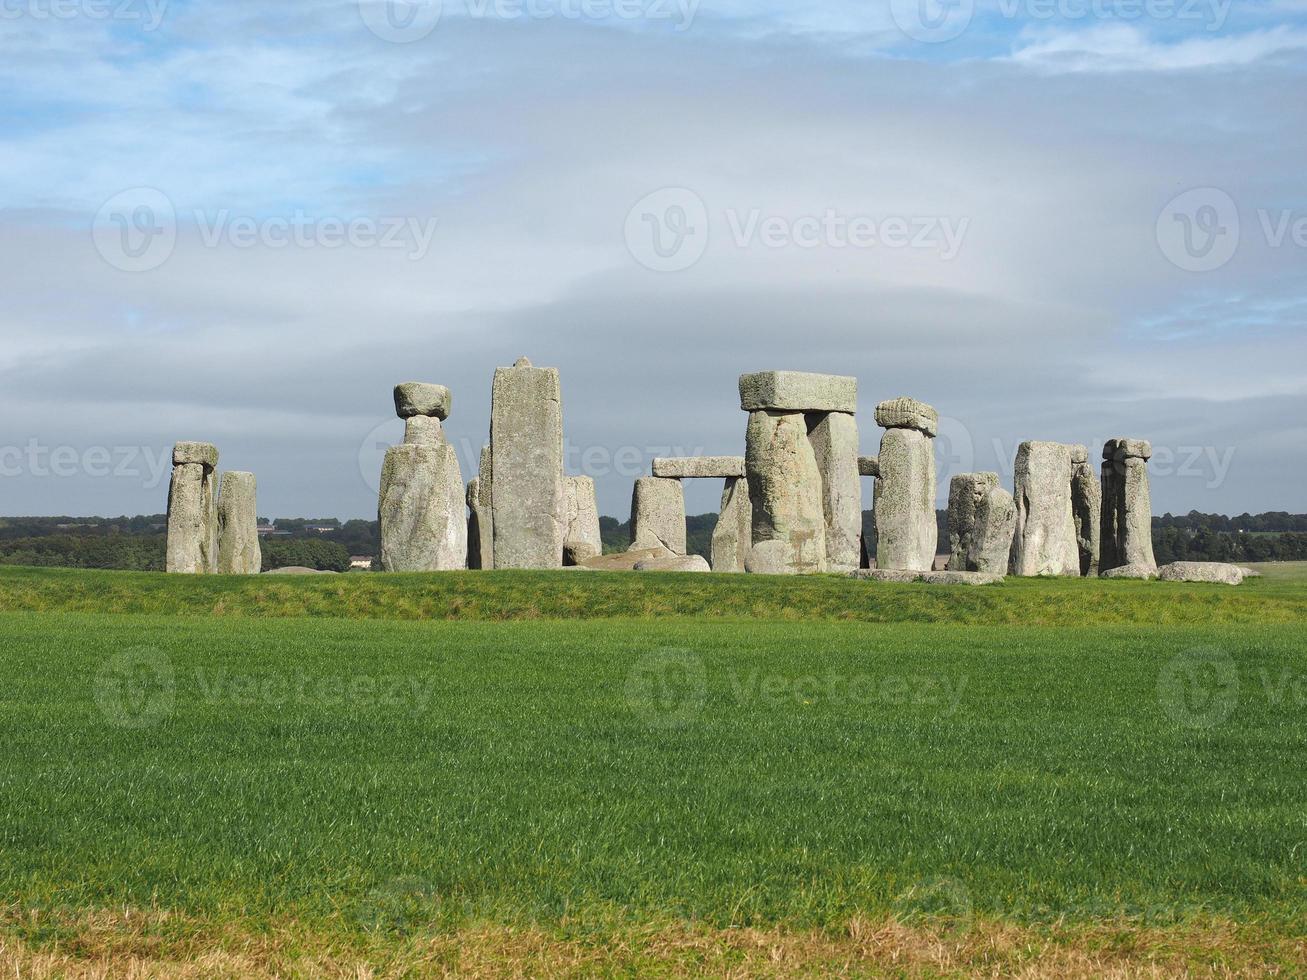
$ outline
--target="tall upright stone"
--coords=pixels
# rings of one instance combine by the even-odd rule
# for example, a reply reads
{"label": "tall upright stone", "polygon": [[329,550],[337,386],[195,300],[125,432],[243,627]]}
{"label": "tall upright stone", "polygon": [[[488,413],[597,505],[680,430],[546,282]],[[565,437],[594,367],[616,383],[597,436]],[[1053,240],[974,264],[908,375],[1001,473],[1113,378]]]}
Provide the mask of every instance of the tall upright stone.
{"label": "tall upright stone", "polygon": [[406,420],[405,443],[389,448],[384,458],[378,500],[378,513],[381,543],[380,565],[383,571],[440,571],[466,568],[468,560],[466,494],[456,453],[446,440],[440,424],[451,411],[451,395],[445,386],[410,382],[395,386],[394,397],[397,415]]}
{"label": "tall upright stone", "polygon": [[885,430],[877,460],[878,478],[874,487],[873,504],[877,533],[876,568],[927,571],[933,568],[938,535],[935,507],[936,475],[933,442],[938,426],[938,414],[933,407],[911,398],[901,397],[882,402],[875,409],[875,421]]}
{"label": "tall upright stone", "polygon": [[238,471],[227,471],[221,475],[217,510],[219,534],[218,551],[218,571],[223,574],[258,574],[261,570],[262,558],[258,532],[256,493],[256,481],[253,473]]}
{"label": "tall upright stone", "polygon": [[1100,572],[1127,565],[1145,570],[1157,568],[1152,545],[1152,512],[1147,463],[1151,456],[1151,445],[1148,440],[1121,438],[1108,440],[1103,449],[1100,557]]}
{"label": "tall upright stone", "polygon": [[168,495],[165,567],[167,572],[190,574],[215,573],[218,569],[218,527],[216,482],[215,473],[219,453],[213,444],[184,441],[176,443],[173,453],[173,468]]}
{"label": "tall upright stone", "polygon": [[1010,560],[1011,574],[1023,576],[1080,576],[1080,563],[1071,493],[1072,468],[1070,447],[1065,444],[1041,441],[1027,441],[1020,444],[1015,463],[1015,486],[1016,522]]}
{"label": "tall upright stone", "polygon": [[739,380],[740,407],[749,414],[745,458],[753,525],[746,567],[750,572],[797,573],[857,569],[861,547],[861,486],[858,470],[858,440],[856,420],[857,380],[852,377],[788,371],[771,371],[742,375]]}
{"label": "tall upright stone", "polygon": [[1088,449],[1083,445],[1070,445],[1072,469],[1071,490],[1073,514],[1082,576],[1098,576],[1101,530],[1101,491],[1098,479],[1088,460]]}
{"label": "tall upright stone", "polygon": [[990,472],[958,474],[951,479],[948,512],[948,527],[950,550],[948,571],[988,572],[1002,574],[1007,570],[1016,517],[1015,505],[1010,494],[999,486],[998,474]]}
{"label": "tall upright stone", "polygon": [[491,420],[493,562],[495,568],[554,568],[562,566],[566,521],[563,461],[561,386],[557,368],[536,368],[524,357],[510,367],[496,369],[492,387]]}
{"label": "tall upright stone", "polygon": [[686,555],[686,520],[683,485],[680,479],[649,476],[636,479],[633,491],[630,525],[631,550],[662,547],[677,555]]}
{"label": "tall upright stone", "polygon": [[752,541],[752,510],[747,479],[741,476],[725,478],[718,519],[711,538],[711,569],[715,572],[745,572]]}
{"label": "tall upright stone", "polygon": [[469,482],[467,491],[468,521],[468,567],[474,569],[493,569],[493,541],[491,496],[492,474],[490,447],[486,445],[482,448],[478,476]]}
{"label": "tall upright stone", "polygon": [[566,476],[564,480],[567,525],[564,544],[565,563],[576,565],[587,559],[601,555],[603,551],[594,481],[589,476]]}

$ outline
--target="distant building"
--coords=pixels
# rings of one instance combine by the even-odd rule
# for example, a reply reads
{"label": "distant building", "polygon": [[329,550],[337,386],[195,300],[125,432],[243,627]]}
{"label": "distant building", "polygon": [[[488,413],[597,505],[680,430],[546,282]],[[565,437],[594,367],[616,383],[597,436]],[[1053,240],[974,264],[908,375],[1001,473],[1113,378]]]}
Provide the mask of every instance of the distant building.
{"label": "distant building", "polygon": [[340,530],[339,525],[333,524],[306,524],[303,529],[307,532],[313,532],[321,534]]}
{"label": "distant building", "polygon": [[354,569],[371,570],[373,562],[373,557],[365,555],[350,555],[350,568]]}

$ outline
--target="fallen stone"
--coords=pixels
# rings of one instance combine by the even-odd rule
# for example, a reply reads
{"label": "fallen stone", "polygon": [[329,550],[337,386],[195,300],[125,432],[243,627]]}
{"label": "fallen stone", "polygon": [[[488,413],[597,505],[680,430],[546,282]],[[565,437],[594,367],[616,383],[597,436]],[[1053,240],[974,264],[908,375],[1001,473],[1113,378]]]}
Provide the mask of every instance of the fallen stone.
{"label": "fallen stone", "polygon": [[173,452],[173,465],[194,464],[200,464],[210,468],[216,468],[218,460],[218,452],[217,447],[209,443],[189,441],[182,441],[175,444]]}
{"label": "fallen stone", "polygon": [[749,412],[763,411],[784,412],[831,412],[856,413],[857,381],[854,377],[791,371],[768,371],[742,375],[739,379],[739,391],[742,410]]}
{"label": "fallen stone", "polygon": [[937,436],[938,426],[938,412],[934,407],[909,397],[900,397],[883,401],[876,406],[874,414],[877,425],[887,429],[904,428],[919,431],[931,437]]}
{"label": "fallen stone", "polygon": [[747,560],[751,545],[752,523],[752,511],[747,480],[741,476],[725,479],[718,519],[713,531],[711,549],[711,567],[714,572],[745,572]]}
{"label": "fallen stone", "polygon": [[535,368],[524,358],[510,368],[497,368],[492,387],[491,425],[493,562],[496,568],[561,568],[566,526],[565,495],[562,476],[563,448],[560,380],[557,368]]}
{"label": "fallen stone", "polygon": [[258,574],[261,570],[262,558],[257,526],[256,481],[253,472],[229,471],[221,475],[217,512],[219,531],[218,558],[218,572],[224,574]]}
{"label": "fallen stone", "polygon": [[667,549],[660,546],[646,548],[632,549],[625,552],[602,555],[580,561],[577,567],[598,571],[632,571],[637,563],[646,560],[667,557],[676,557]]}
{"label": "fallen stone", "polygon": [[1240,585],[1245,575],[1244,570],[1236,565],[1216,562],[1179,561],[1160,566],[1157,570],[1158,580],[1172,582],[1195,582]]}
{"label": "fallen stone", "polygon": [[732,478],[745,476],[745,462],[743,457],[725,456],[705,456],[701,457],[685,457],[655,458],[652,464],[652,474],[657,477],[672,478]]}
{"label": "fallen stone", "polygon": [[858,431],[855,417],[850,414],[831,412],[807,415],[809,441],[812,446],[821,480],[821,489],[825,530],[826,570],[833,572],[851,571],[859,567],[861,544],[862,492],[858,461]]}
{"label": "fallen stone", "polygon": [[904,583],[919,583],[937,585],[986,585],[1004,582],[1004,577],[1001,573],[946,570],[942,571],[923,571],[900,569],[860,569],[847,574],[855,578],[874,581]]}
{"label": "fallen stone", "polygon": [[435,446],[405,444],[389,448],[384,459],[379,497],[379,518],[381,543],[380,566],[386,572],[455,570],[466,568],[468,555],[465,491],[455,450],[447,444]]}
{"label": "fallen stone", "polygon": [[564,567],[574,567],[583,565],[586,561],[599,556],[601,552],[588,542],[578,541],[569,541],[564,544]]}
{"label": "fallen stone", "polygon": [[565,505],[567,516],[567,527],[564,544],[564,564],[577,564],[580,559],[593,557],[602,553],[602,545],[594,482],[589,476],[564,476]]}
{"label": "fallen stone", "polygon": [[262,574],[277,575],[309,575],[332,574],[339,574],[332,570],[323,570],[315,569],[303,566],[285,566],[279,568],[271,569]]}
{"label": "fallen stone", "polygon": [[641,477],[636,480],[633,491],[630,525],[631,550],[662,546],[678,556],[686,554],[686,525],[683,486],[679,480],[660,477]]}
{"label": "fallen stone", "polygon": [[405,432],[404,443],[418,445],[439,445],[445,442],[445,437],[441,420],[433,416],[417,415],[405,419]]}
{"label": "fallen stone", "polygon": [[711,572],[709,564],[701,555],[685,555],[644,559],[638,562],[633,566],[633,570],[639,572]]}
{"label": "fallen stone", "polygon": [[1015,465],[1015,489],[1016,521],[1011,553],[1010,573],[1022,576],[1080,576],[1080,560],[1071,495],[1071,454],[1068,445],[1053,442],[1027,441],[1020,444]]}
{"label": "fallen stone", "polygon": [[879,477],[879,462],[877,457],[860,456],[858,459],[858,467],[860,476]]}
{"label": "fallen stone", "polygon": [[803,412],[751,411],[746,434],[746,465],[752,515],[751,547],[746,560],[746,570],[753,573],[792,574],[824,571],[826,566],[826,524],[822,499],[822,479]]}
{"label": "fallen stone", "polygon": [[935,558],[938,535],[935,507],[936,472],[932,439],[920,429],[898,427],[887,429],[883,435],[878,459],[880,474],[874,486],[873,503],[877,534],[876,563],[882,569],[930,570]]}
{"label": "fallen stone", "polygon": [[1099,571],[1099,577],[1110,579],[1139,579],[1144,580],[1157,578],[1157,567],[1152,564],[1127,564]]}
{"label": "fallen stone", "polygon": [[414,382],[407,382],[396,385],[394,389],[394,400],[396,413],[401,418],[406,419],[417,416],[433,417],[443,421],[449,417],[452,406],[452,395],[449,388],[443,385]]}

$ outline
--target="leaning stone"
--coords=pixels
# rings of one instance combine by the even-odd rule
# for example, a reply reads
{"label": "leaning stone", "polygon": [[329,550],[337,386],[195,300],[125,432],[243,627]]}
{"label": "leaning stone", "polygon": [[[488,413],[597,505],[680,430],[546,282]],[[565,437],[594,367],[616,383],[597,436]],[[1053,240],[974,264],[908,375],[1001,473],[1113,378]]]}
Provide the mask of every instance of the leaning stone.
{"label": "leaning stone", "polygon": [[876,563],[880,569],[931,570],[935,558],[938,535],[935,507],[936,475],[932,439],[918,428],[888,428],[882,436],[879,458],[880,475],[874,487],[873,504],[877,532]]}
{"label": "leaning stone", "polygon": [[577,566],[596,571],[632,571],[635,565],[644,560],[669,557],[674,557],[671,551],[660,546],[650,548],[632,549],[625,552],[602,555],[582,560]]}
{"label": "leaning stone", "polygon": [[935,408],[925,403],[909,397],[899,397],[884,401],[877,405],[874,414],[877,425],[887,429],[901,428],[914,429],[932,437],[938,434],[938,413]]}
{"label": "leaning stone", "polygon": [[182,441],[175,444],[173,452],[173,465],[192,464],[200,464],[210,468],[216,467],[218,460],[218,451],[216,447],[209,443],[189,441]]}
{"label": "leaning stone", "polygon": [[223,574],[258,574],[261,570],[262,558],[257,526],[256,481],[253,473],[229,470],[221,475],[218,503],[219,544],[218,549],[218,571]]}
{"label": "leaning stone", "polygon": [[848,574],[852,577],[873,581],[904,583],[919,583],[937,585],[986,585],[1000,583],[1005,579],[1002,573],[946,570],[936,571],[920,571],[900,569],[860,569]]}
{"label": "leaning stone", "polygon": [[1159,567],[1156,573],[1159,580],[1173,582],[1197,582],[1239,585],[1245,576],[1243,569],[1236,565],[1216,562],[1178,561]]}
{"label": "leaning stone", "polygon": [[711,567],[714,572],[744,572],[751,544],[752,513],[747,480],[741,476],[725,479],[718,519],[712,535],[711,554]]}
{"label": "leaning stone", "polygon": [[686,523],[683,486],[680,480],[660,477],[641,477],[636,480],[633,491],[630,525],[631,550],[662,546],[678,556],[686,554]]}
{"label": "leaning stone", "polygon": [[216,572],[218,565],[217,505],[214,472],[211,467],[198,462],[176,464],[172,472],[168,498],[165,568],[169,573],[198,574]]}
{"label": "leaning stone", "polygon": [[1099,577],[1109,579],[1139,579],[1144,580],[1157,578],[1157,569],[1155,565],[1149,564],[1127,564],[1100,571]]}
{"label": "leaning stone", "polygon": [[822,481],[813,447],[808,438],[806,417],[801,412],[751,411],[746,434],[746,465],[752,515],[751,549],[745,563],[748,572],[771,574],[792,574],[824,571],[826,566],[826,525],[822,496]]}
{"label": "leaning stone", "polygon": [[1071,494],[1071,452],[1065,444],[1037,441],[1027,441],[1020,444],[1015,464],[1015,486],[1016,522],[1011,552],[1010,572],[1022,576],[1080,576],[1080,560]]}
{"label": "leaning stone", "polygon": [[589,558],[602,554],[602,544],[594,482],[589,476],[564,476],[565,501],[567,516],[567,526],[564,545],[564,563],[577,564],[579,558]]}
{"label": "leaning stone", "polygon": [[416,415],[405,419],[405,444],[426,445],[439,445],[446,441],[441,420],[433,416]]}
{"label": "leaning stone", "polygon": [[826,570],[833,572],[851,571],[859,567],[861,544],[862,492],[858,461],[858,431],[855,417],[851,414],[831,412],[808,415],[808,435],[821,477],[821,487],[826,539]]}
{"label": "leaning stone", "polygon": [[654,458],[652,465],[652,474],[657,477],[674,478],[732,478],[745,476],[745,462],[743,457],[725,456],[704,456],[702,457],[686,457]]}
{"label": "leaning stone", "polygon": [[877,457],[860,456],[858,459],[858,467],[860,476],[879,477],[879,462]]}
{"label": "leaning stone", "polygon": [[645,571],[662,572],[707,572],[711,571],[709,564],[703,557],[696,555],[675,556],[658,558],[650,558],[639,561],[633,566],[633,570],[639,572]]}
{"label": "leaning stone", "polygon": [[857,380],[853,377],[790,371],[770,371],[742,375],[739,379],[739,391],[742,411],[808,412],[814,411],[856,413]]}
{"label": "leaning stone", "polygon": [[380,566],[386,572],[451,570],[466,568],[468,554],[464,487],[455,450],[447,444],[436,446],[403,444],[388,449],[383,464],[379,501],[379,518],[381,542]]}
{"label": "leaning stone", "polygon": [[560,568],[567,521],[562,471],[563,457],[561,390],[557,368],[536,368],[520,361],[515,367],[496,369],[492,389],[491,425],[493,562],[495,568]]}
{"label": "leaning stone", "polygon": [[396,413],[401,418],[407,419],[417,416],[433,417],[443,421],[449,417],[452,406],[452,395],[449,388],[443,385],[414,382],[407,382],[394,386],[394,400]]}
{"label": "leaning stone", "polygon": [[1071,495],[1081,575],[1092,577],[1098,575],[1101,534],[1101,517],[1102,501],[1100,485],[1092,467],[1088,462],[1088,454],[1084,446],[1071,446],[1072,470]]}

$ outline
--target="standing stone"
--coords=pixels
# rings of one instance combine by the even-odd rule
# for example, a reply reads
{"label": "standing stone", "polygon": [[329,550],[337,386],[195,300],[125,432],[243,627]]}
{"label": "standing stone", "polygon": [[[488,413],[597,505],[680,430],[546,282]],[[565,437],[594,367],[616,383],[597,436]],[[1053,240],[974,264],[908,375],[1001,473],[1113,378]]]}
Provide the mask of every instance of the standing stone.
{"label": "standing stone", "polygon": [[474,569],[493,569],[493,539],[491,505],[491,485],[492,477],[490,447],[486,444],[481,451],[479,475],[469,482],[466,501],[469,509],[468,526],[468,567]]}
{"label": "standing stone", "polygon": [[1152,544],[1152,514],[1147,462],[1151,457],[1151,444],[1146,440],[1120,438],[1109,440],[1103,448],[1100,559],[1100,570],[1105,571],[1126,565],[1155,570],[1156,564]]}
{"label": "standing stone", "polygon": [[951,479],[948,512],[950,554],[948,571],[982,572],[1003,574],[1007,568],[1016,518],[1015,506],[1011,495],[1000,487],[998,474],[989,472],[956,475]]}
{"label": "standing stone", "polygon": [[379,501],[379,517],[381,540],[381,566],[384,571],[434,571],[466,568],[468,554],[464,487],[456,454],[449,444],[433,445],[402,444],[388,449],[383,463]]}
{"label": "standing stone", "polygon": [[433,416],[418,416],[409,416],[405,421],[405,433],[404,442],[408,444],[431,445],[438,445],[445,442],[442,423],[440,419]]}
{"label": "standing stone", "polygon": [[820,475],[826,538],[826,569],[833,572],[846,572],[855,570],[860,566],[862,503],[857,422],[854,415],[840,411],[808,415],[809,439],[812,445]]}
{"label": "standing stone", "polygon": [[586,476],[567,476],[564,480],[567,527],[564,545],[564,555],[569,564],[576,565],[585,560],[602,554],[602,543],[593,478]]}
{"label": "standing stone", "polygon": [[711,567],[714,572],[744,572],[751,544],[752,526],[752,512],[747,479],[743,477],[732,477],[725,480],[718,520],[714,528],[711,545]]}
{"label": "standing stone", "polygon": [[1070,445],[1072,469],[1071,495],[1077,542],[1080,560],[1080,575],[1085,576],[1097,576],[1099,569],[1099,560],[1101,529],[1101,489],[1093,468],[1088,462],[1087,446],[1079,445]]}
{"label": "standing stone", "polygon": [[631,550],[662,546],[677,555],[686,555],[686,521],[683,486],[679,479],[649,476],[638,478],[634,485],[630,525]]}
{"label": "standing stone", "polygon": [[218,529],[215,469],[218,461],[218,451],[212,444],[193,442],[178,442],[173,451],[173,469],[168,496],[165,567],[167,572],[193,574],[212,573],[218,571]]}
{"label": "standing stone", "polygon": [[560,378],[556,368],[534,368],[526,358],[519,359],[512,368],[497,368],[493,379],[491,419],[493,561],[495,568],[560,568],[566,529],[565,498],[562,473],[563,451]]}
{"label": "standing stone", "polygon": [[875,413],[876,424],[886,428],[877,460],[878,477],[873,491],[873,506],[877,533],[876,568],[928,571],[933,568],[938,537],[935,504],[936,477],[933,442],[939,416],[933,407],[911,398],[896,398],[878,404]]}
{"label": "standing stone", "polygon": [[219,543],[218,548],[218,571],[223,574],[257,574],[261,571],[262,559],[257,526],[256,481],[253,472],[229,471],[222,474],[218,502]]}
{"label": "standing stone", "polygon": [[826,529],[821,476],[803,412],[759,410],[750,413],[746,438],[746,468],[752,514],[751,550],[746,560],[747,572],[782,574],[820,572],[826,568]]}
{"label": "standing stone", "polygon": [[1012,574],[1024,576],[1080,576],[1080,559],[1071,495],[1072,462],[1070,448],[1064,444],[1038,441],[1027,441],[1020,444],[1015,464],[1015,483],[1016,525],[1012,544],[1010,565]]}

